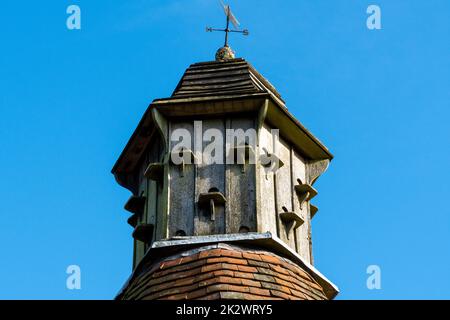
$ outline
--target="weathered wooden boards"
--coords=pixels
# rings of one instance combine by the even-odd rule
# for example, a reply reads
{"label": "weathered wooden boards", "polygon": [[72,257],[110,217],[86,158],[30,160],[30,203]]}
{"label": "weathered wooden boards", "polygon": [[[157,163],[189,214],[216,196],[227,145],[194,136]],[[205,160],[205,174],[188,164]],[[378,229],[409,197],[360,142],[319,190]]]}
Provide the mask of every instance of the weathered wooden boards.
{"label": "weathered wooden boards", "polygon": [[[168,151],[180,147],[180,133],[184,133],[194,139],[181,148],[193,153],[192,163],[175,164],[169,159],[162,139],[158,138],[149,148],[147,155],[139,173],[139,194],[146,196],[145,210],[139,218],[137,224],[145,224],[155,226],[151,241],[180,236],[190,236],[248,232],[265,232],[270,231],[295,250],[307,261],[311,261],[310,235],[311,229],[309,202],[303,203],[295,190],[295,186],[308,181],[307,162],[287,141],[272,132],[272,128],[266,124],[258,125],[256,117],[246,116],[217,119],[206,119],[199,124],[191,120],[183,120],[171,121],[168,125]],[[249,150],[244,162],[238,162],[236,148],[234,158],[230,159],[228,142],[235,146],[246,145]],[[135,263],[139,262],[150,244],[135,239]],[[265,165],[256,159],[262,155],[273,156],[280,161],[278,169]],[[300,217],[303,223],[291,224],[281,217],[282,212],[291,212]],[[153,173],[152,179],[145,177],[144,172],[152,164],[162,165],[154,170],[163,176],[158,180]],[[256,142],[252,140],[251,130],[258,130]],[[250,164],[250,153],[255,156],[256,164]],[[202,153],[194,154],[199,143]],[[312,179],[318,174],[318,169],[311,172]],[[217,151],[210,150],[212,141]],[[197,161],[195,157],[202,157],[201,161]],[[203,202],[199,202],[202,196]]]}
{"label": "weathered wooden boards", "polygon": [[[300,227],[296,229],[296,234],[297,244],[296,250],[306,261],[310,261],[310,248],[309,237],[310,227],[311,223],[309,213],[309,205],[305,204],[301,207],[298,195],[294,192],[292,197],[293,201],[293,207],[294,211],[298,213],[303,218],[304,222]],[[292,176],[292,186],[298,185],[299,181],[306,182],[306,162],[296,151],[291,148]]]}
{"label": "weathered wooden boards", "polygon": [[[257,172],[258,194],[257,198],[260,202],[258,205],[259,211],[257,216],[258,220],[258,228],[260,232],[269,231],[277,235],[286,243],[298,252],[306,261],[310,262],[310,249],[309,238],[310,228],[309,205],[304,205],[300,209],[300,202],[294,188],[300,178],[302,182],[306,181],[306,162],[283,138],[279,138],[279,142],[274,142],[274,137],[271,133],[271,129],[268,125],[263,125],[259,134],[259,146],[260,152],[276,153],[284,165],[275,172],[269,168],[257,167]],[[285,224],[280,218],[280,214],[284,211],[294,212],[301,217],[304,222],[298,228],[289,230]]]}
{"label": "weathered wooden boards", "polygon": [[[169,164],[169,200],[168,223],[168,236],[170,237],[183,234],[192,235],[194,234],[195,200],[195,186],[196,166],[193,164],[186,164],[183,169],[180,165]],[[170,125],[170,132],[184,130],[192,135],[194,131],[193,122],[172,122]],[[170,140],[170,151],[175,148],[179,141]],[[188,144],[187,148],[192,149]]]}
{"label": "weathered wooden boards", "polygon": [[172,97],[194,97],[199,96],[204,97],[210,95],[216,96],[230,94],[248,94],[262,92],[261,88],[259,88],[251,77],[250,66],[245,61],[236,59],[232,64],[220,63],[212,63],[192,65],[186,72],[174,92]]}
{"label": "weathered wooden boards", "polygon": [[[257,232],[256,223],[256,189],[255,166],[247,163],[251,159],[242,159],[241,163],[238,163],[237,159],[239,152],[245,153],[245,150],[238,151],[237,149],[234,149],[234,163],[226,165],[226,191],[228,202],[226,208],[226,233],[253,232]],[[241,137],[240,141],[235,139],[237,131],[250,132],[255,130],[255,122],[253,118],[232,118],[227,120],[227,128],[231,129],[228,134],[227,141],[234,141],[233,145],[238,146],[246,143],[251,148],[251,152],[255,152],[253,144],[256,144],[248,140],[252,137]],[[251,157],[252,153],[247,156]]]}
{"label": "weathered wooden boards", "polygon": [[205,206],[199,205],[199,198],[200,194],[205,194],[211,192],[218,192],[225,195],[225,199],[228,201],[226,193],[225,184],[224,147],[224,141],[215,141],[214,129],[223,134],[225,130],[225,121],[222,119],[215,119],[213,120],[206,120],[201,122],[201,131],[197,132],[194,138],[194,143],[198,143],[202,145],[202,150],[205,150],[213,141],[217,150],[209,152],[204,152],[196,156],[202,157],[202,161],[198,164],[195,185],[195,196],[191,201],[196,204],[195,223],[195,235],[221,234],[225,233],[225,205],[216,201],[209,206]]}
{"label": "weathered wooden boards", "polygon": [[[273,234],[279,234],[279,221],[277,217],[276,197],[275,176],[269,167],[261,166],[256,166],[257,173],[258,205],[259,209],[258,214],[258,227],[259,231],[264,232],[270,231]],[[259,153],[266,152],[272,154],[274,151],[272,136],[269,126],[263,125],[259,133]]]}
{"label": "weathered wooden boards", "polygon": [[[179,174],[180,169],[171,164],[169,172],[170,178],[169,192],[170,196],[169,225],[169,237],[176,236],[179,230],[180,234],[191,235],[204,235],[256,231],[255,174],[255,168],[246,163],[247,170],[243,170],[242,164],[226,162],[227,150],[226,146],[227,134],[232,134],[225,129],[240,129],[244,131],[254,128],[254,120],[250,118],[203,120],[200,128],[201,132],[194,132],[194,122],[179,122],[171,124],[171,131],[182,128],[186,130],[194,138],[193,145],[188,147],[195,149],[195,143],[201,143],[204,152],[197,156],[202,157],[202,161],[195,165],[186,166],[184,175]],[[220,192],[225,196],[226,204],[216,203],[214,207],[214,219],[211,219],[211,207],[198,205],[200,195],[209,192]],[[207,149],[211,142],[216,142],[216,147],[221,148],[221,159],[218,159],[216,154]],[[216,130],[224,140],[218,142],[216,137],[208,134]],[[171,142],[171,147],[176,146],[178,142]],[[233,139],[229,135],[228,140]]]}
{"label": "weathered wooden boards", "polygon": [[134,264],[136,264],[140,261],[151,244],[151,242],[155,240],[158,216],[158,201],[161,196],[163,188],[163,181],[157,181],[147,178],[144,174],[149,163],[156,163],[160,161],[160,157],[164,148],[159,137],[155,137],[153,144],[149,146],[149,149],[139,171],[139,185],[138,194],[145,197],[145,205],[142,211],[137,218],[137,223],[135,227],[135,232],[141,226],[146,226],[145,232],[150,233],[144,238],[151,239],[144,242],[137,239],[134,240],[135,253],[134,256]]}

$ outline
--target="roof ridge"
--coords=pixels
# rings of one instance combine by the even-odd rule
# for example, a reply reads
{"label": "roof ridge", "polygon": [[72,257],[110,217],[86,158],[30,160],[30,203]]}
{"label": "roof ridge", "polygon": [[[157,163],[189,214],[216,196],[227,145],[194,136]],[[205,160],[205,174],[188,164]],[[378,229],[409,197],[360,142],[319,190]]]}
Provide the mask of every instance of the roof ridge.
{"label": "roof ridge", "polygon": [[248,62],[243,58],[234,58],[236,59],[232,59],[224,61],[207,61],[194,63],[189,66],[192,66],[206,65],[219,64],[226,64],[240,62]]}

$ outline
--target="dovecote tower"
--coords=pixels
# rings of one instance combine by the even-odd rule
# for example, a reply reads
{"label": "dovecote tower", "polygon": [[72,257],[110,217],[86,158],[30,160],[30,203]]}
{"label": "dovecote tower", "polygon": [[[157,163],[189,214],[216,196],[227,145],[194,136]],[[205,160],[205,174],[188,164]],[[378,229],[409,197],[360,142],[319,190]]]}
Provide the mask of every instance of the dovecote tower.
{"label": "dovecote tower", "polygon": [[317,193],[314,183],[327,168],[332,157],[328,149],[291,115],[277,90],[244,59],[236,59],[230,47],[223,47],[216,53],[216,61],[193,64],[187,69],[171,97],[153,100],[112,170],[117,182],[133,193],[124,206],[129,213],[128,223],[131,227],[134,245],[133,272],[116,299],[333,299],[339,291],[332,283],[313,267],[312,236],[312,223],[318,209],[312,202]]}

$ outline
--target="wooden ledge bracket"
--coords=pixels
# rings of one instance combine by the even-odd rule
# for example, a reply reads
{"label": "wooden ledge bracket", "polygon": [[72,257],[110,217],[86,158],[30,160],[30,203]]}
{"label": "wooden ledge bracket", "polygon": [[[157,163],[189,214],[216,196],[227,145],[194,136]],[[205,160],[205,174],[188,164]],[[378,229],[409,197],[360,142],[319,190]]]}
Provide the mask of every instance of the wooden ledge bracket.
{"label": "wooden ledge bracket", "polygon": [[251,156],[254,160],[252,161],[255,162],[255,153],[253,149],[250,145],[244,144],[246,145],[241,145],[233,147],[235,164],[237,164],[241,165],[241,172],[245,174],[247,164],[250,162]]}
{"label": "wooden ledge bracket", "polygon": [[135,195],[131,196],[127,202],[124,207],[124,209],[135,214],[140,214],[144,211],[146,199],[146,197],[142,196],[133,196]]}
{"label": "wooden ledge bracket", "polygon": [[156,181],[159,182],[163,181],[164,175],[164,164],[162,163],[150,163],[144,173],[144,176],[150,180]]}
{"label": "wooden ledge bracket", "polygon": [[311,219],[315,216],[318,211],[318,208],[315,206],[311,204],[310,205],[310,213]]}
{"label": "wooden ledge bracket", "polygon": [[[196,157],[192,151],[193,150],[182,148],[181,150],[177,151],[172,151],[169,155],[170,158],[169,161],[172,165],[177,165],[181,167],[181,177],[184,177],[185,170],[185,166],[191,164],[189,165],[194,165],[196,162]],[[181,164],[176,164],[172,161],[174,156],[175,157],[182,157]],[[185,160],[187,158],[189,159],[189,163],[186,163]]]}
{"label": "wooden ledge bracket", "polygon": [[301,183],[300,179],[298,179],[299,184],[294,187],[299,199],[300,203],[300,209],[303,209],[303,204],[307,201],[309,201],[317,195],[319,193],[310,185]]}
{"label": "wooden ledge bracket", "polygon": [[128,218],[127,223],[134,228],[137,226],[139,216],[136,214],[134,214]]}
{"label": "wooden ledge bracket", "polygon": [[262,166],[266,168],[266,179],[268,179],[268,173],[269,171],[273,171],[274,173],[279,169],[284,166],[284,162],[275,154],[273,153],[269,153],[267,150],[263,149],[265,150],[265,154],[260,155],[260,162]]}
{"label": "wooden ledge bracket", "polygon": [[218,205],[225,205],[226,201],[226,199],[224,195],[220,192],[210,192],[208,193],[203,193],[199,195],[198,205],[201,207],[205,207],[209,205],[210,209],[211,216],[211,220],[214,221],[215,219],[215,206]]}
{"label": "wooden ledge bracket", "polygon": [[283,212],[279,214],[281,220],[285,226],[286,227],[286,231],[287,239],[289,239],[289,235],[291,230],[294,229],[294,230],[301,226],[304,222],[303,218],[298,215],[297,213],[288,211],[287,210],[286,208],[283,208]]}
{"label": "wooden ledge bracket", "polygon": [[150,224],[141,224],[137,225],[132,235],[134,239],[145,243],[148,243],[152,241],[153,235],[154,225]]}

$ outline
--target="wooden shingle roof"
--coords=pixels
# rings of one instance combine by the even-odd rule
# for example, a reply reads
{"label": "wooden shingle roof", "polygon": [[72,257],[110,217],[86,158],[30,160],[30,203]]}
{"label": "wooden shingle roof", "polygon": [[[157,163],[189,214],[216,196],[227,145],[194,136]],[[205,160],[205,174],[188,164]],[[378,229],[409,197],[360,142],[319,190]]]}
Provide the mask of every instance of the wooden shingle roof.
{"label": "wooden shingle roof", "polygon": [[263,93],[269,93],[281,100],[281,96],[272,85],[247,62],[243,58],[229,60],[224,62],[205,62],[192,64],[186,71],[170,98],[190,98],[197,97],[220,96],[239,95]]}

